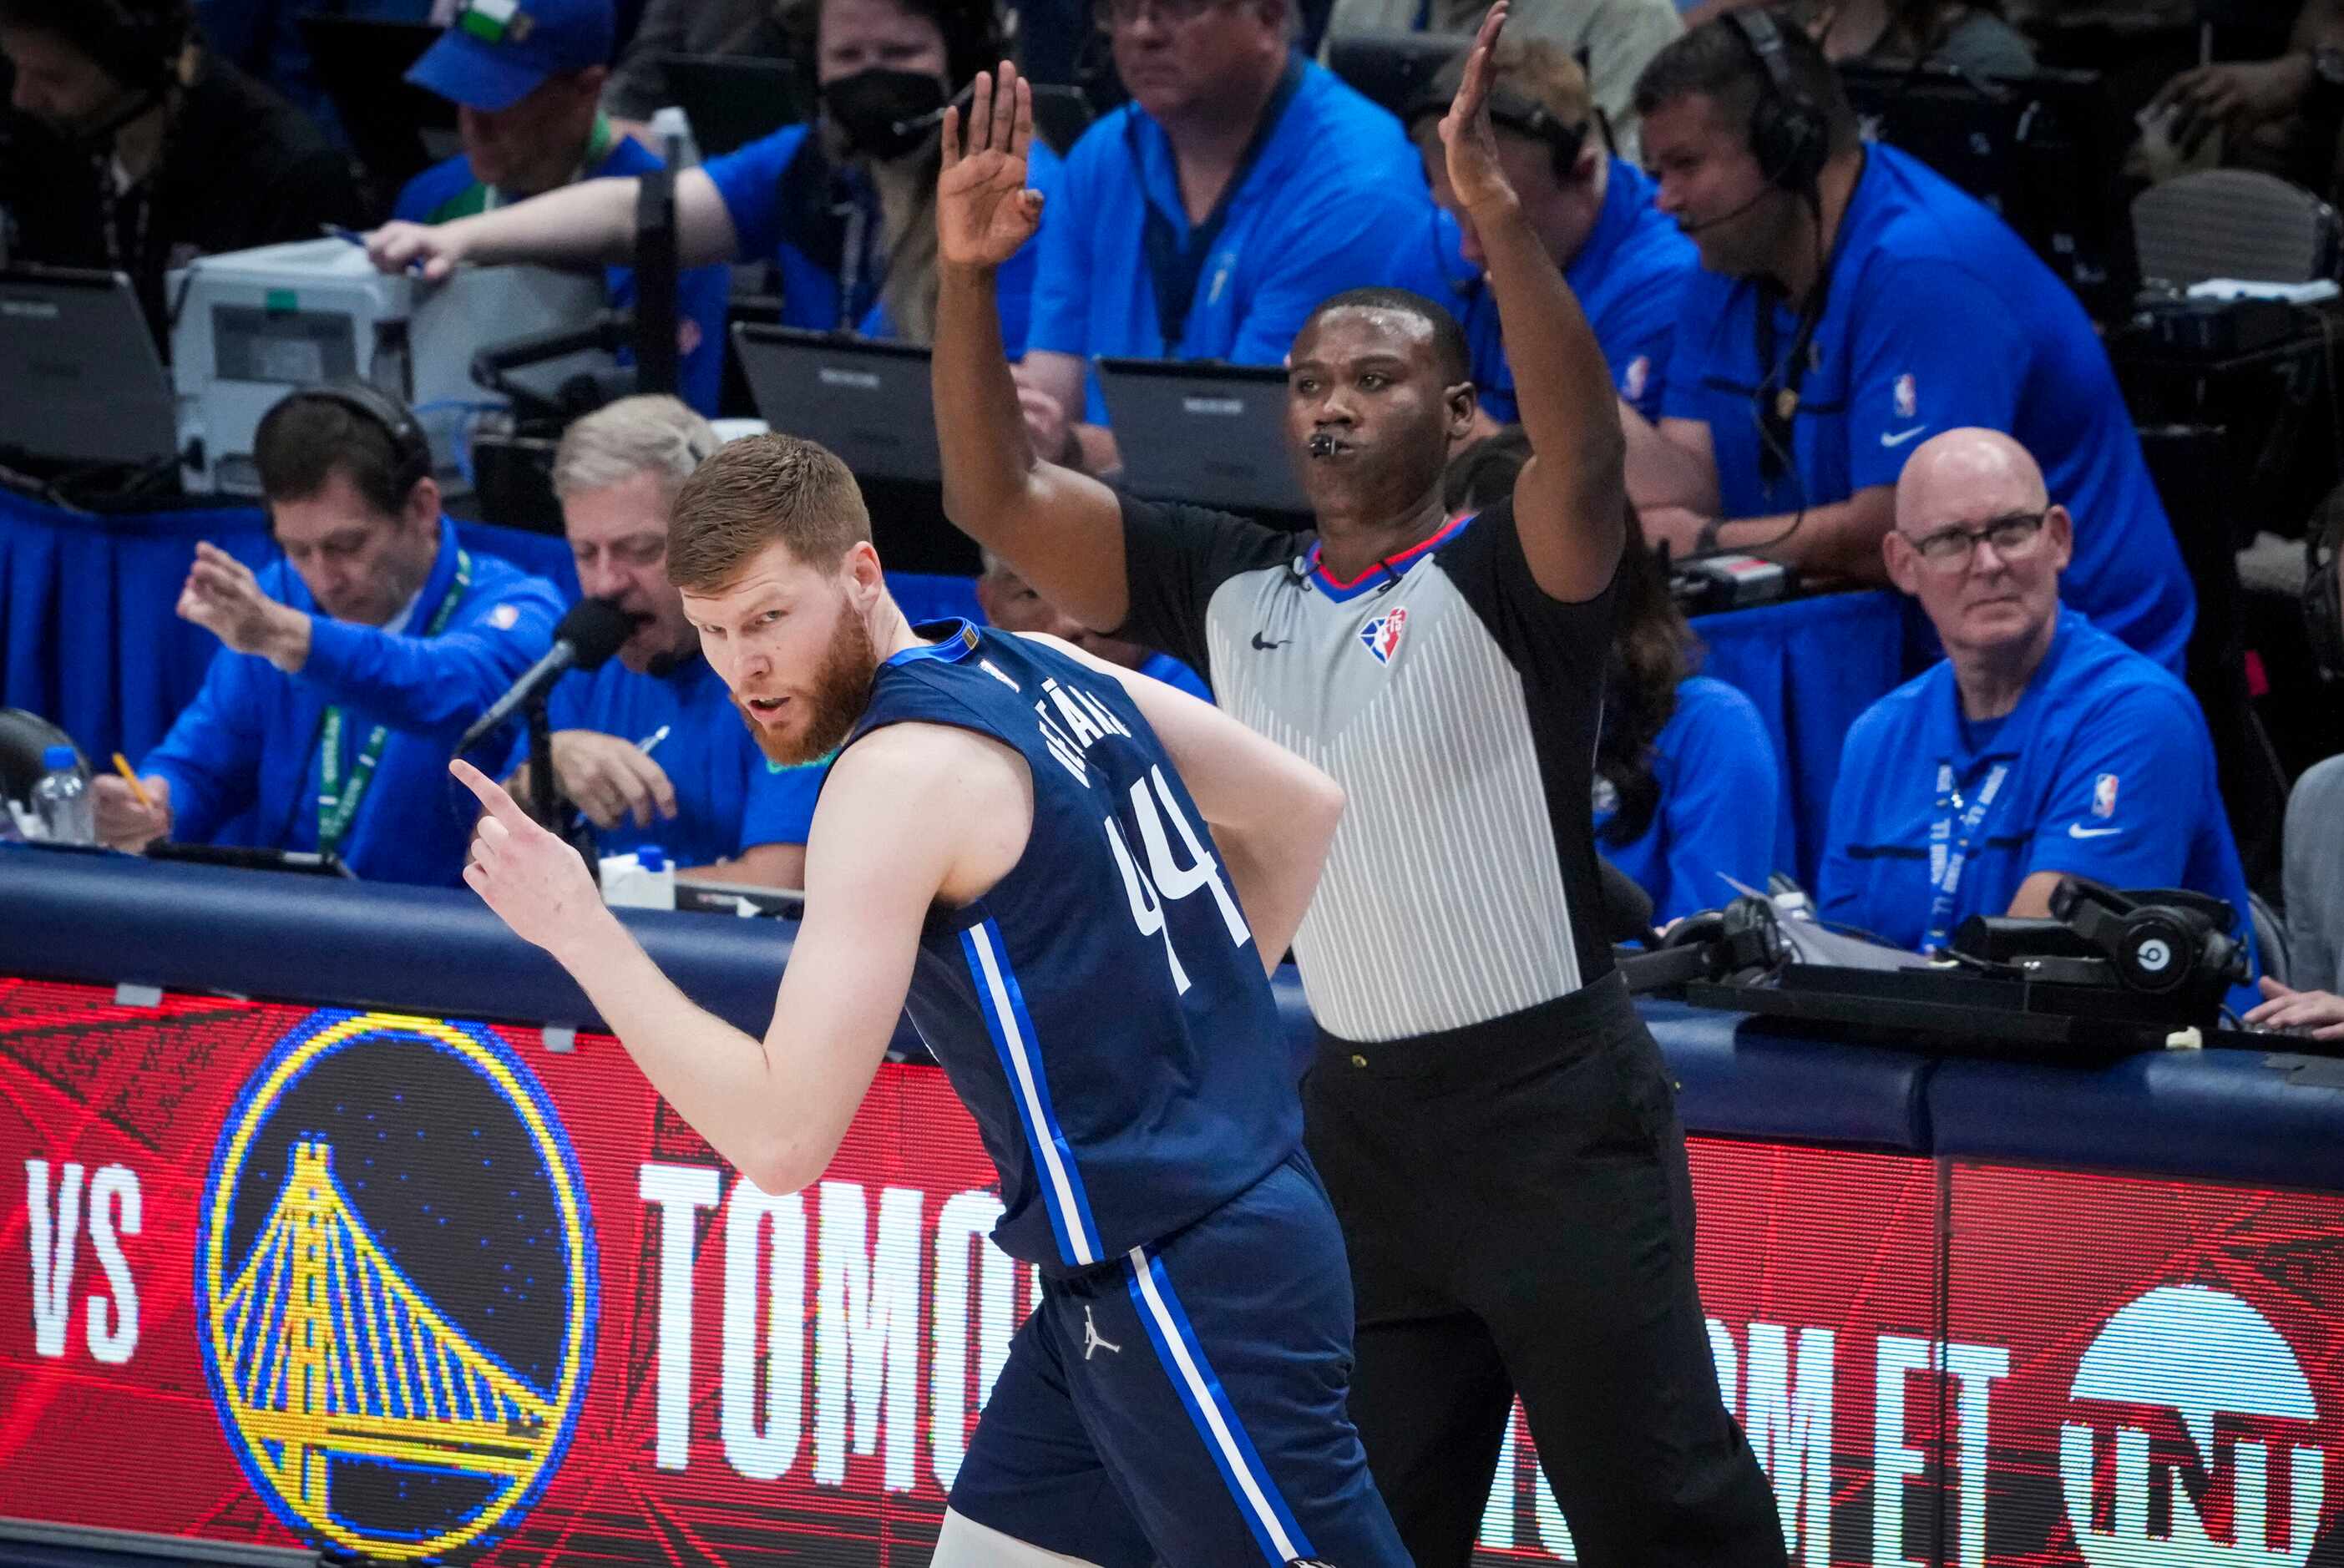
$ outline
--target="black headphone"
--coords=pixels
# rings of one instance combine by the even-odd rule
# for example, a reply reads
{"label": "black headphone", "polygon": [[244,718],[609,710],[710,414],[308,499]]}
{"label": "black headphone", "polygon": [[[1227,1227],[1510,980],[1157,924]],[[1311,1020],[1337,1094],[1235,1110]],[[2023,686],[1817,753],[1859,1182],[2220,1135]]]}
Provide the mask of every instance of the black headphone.
{"label": "black headphone", "polygon": [[1830,124],[1823,109],[1795,82],[1787,56],[1784,34],[1773,15],[1756,7],[1726,12],[1723,20],[1740,36],[1763,69],[1763,81],[1750,120],[1751,147],[1769,183],[1794,194],[1808,196],[1814,190],[1831,149]]}
{"label": "black headphone", "polygon": [[2227,902],[2180,889],[2123,894],[2088,879],[2071,875],[2061,878],[2048,900],[2051,914],[2107,957],[2124,988],[2154,995],[2168,995],[2209,987],[2215,990],[2246,979],[2245,946],[2229,935],[2238,915]]}
{"label": "black headphone", "polygon": [[[1592,123],[1566,124],[1533,97],[1501,87],[1492,87],[1486,100],[1491,124],[1547,146],[1558,184],[1572,180],[1576,166]],[[1436,80],[1409,103],[1401,119],[1412,136],[1423,118],[1447,114],[1454,99],[1454,89],[1443,91]]]}
{"label": "black headphone", "polygon": [[393,484],[403,503],[418,481],[431,476],[434,461],[426,434],[408,406],[369,383],[356,380],[342,380],[303,389],[292,396],[326,400],[383,429],[392,442]]}
{"label": "black headphone", "polygon": [[2301,600],[2307,634],[2315,659],[2322,673],[2330,679],[2344,680],[2344,592],[2339,591],[2339,561],[2344,559],[2344,502],[2328,508],[2323,525],[2306,536],[2307,575]]}
{"label": "black headphone", "polygon": [[1707,972],[1714,978],[1751,969],[1770,971],[1782,966],[1791,953],[1772,902],[1761,895],[1741,895],[1721,908],[1689,916],[1671,929],[1662,945],[1664,949],[1697,946],[1707,950]]}

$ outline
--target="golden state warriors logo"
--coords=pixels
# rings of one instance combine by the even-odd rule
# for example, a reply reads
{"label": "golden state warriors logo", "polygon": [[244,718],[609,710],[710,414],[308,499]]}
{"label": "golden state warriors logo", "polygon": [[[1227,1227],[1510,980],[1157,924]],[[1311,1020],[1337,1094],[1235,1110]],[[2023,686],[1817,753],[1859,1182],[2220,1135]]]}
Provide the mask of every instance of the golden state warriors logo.
{"label": "golden state warriors logo", "polygon": [[223,1424],[252,1483],[295,1532],[377,1561],[438,1560],[482,1549],[520,1519],[559,1465],[581,1405],[591,1360],[596,1272],[589,1209],[574,1158],[540,1086],[523,1064],[484,1029],[422,1018],[323,1010],[294,1028],[247,1086],[222,1135],[203,1199],[195,1284],[206,1371]]}

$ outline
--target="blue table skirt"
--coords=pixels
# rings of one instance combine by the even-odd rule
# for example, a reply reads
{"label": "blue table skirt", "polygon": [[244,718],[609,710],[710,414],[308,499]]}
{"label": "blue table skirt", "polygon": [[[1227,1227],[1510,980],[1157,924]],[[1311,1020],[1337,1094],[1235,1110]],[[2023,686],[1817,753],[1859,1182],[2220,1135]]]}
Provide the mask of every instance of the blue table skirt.
{"label": "blue table skirt", "polygon": [[[120,750],[136,759],[153,747],[199,685],[217,641],[173,613],[197,540],[207,540],[258,568],[274,554],[262,512],[248,506],[116,516],[78,515],[0,491],[0,704],[27,709],[58,723],[95,758]],[[1752,697],[1775,742],[1789,807],[1778,835],[1778,865],[1793,866],[1810,885],[1820,855],[1843,736],[1858,713],[1900,681],[1906,668],[1904,615],[1894,595],[1864,592],[1707,616],[1693,622],[1708,647],[1705,670]],[[566,541],[555,536],[467,521],[457,526],[467,547],[502,557],[575,594],[576,580]],[[972,584],[959,578],[890,573],[891,589],[914,622],[977,613]]]}

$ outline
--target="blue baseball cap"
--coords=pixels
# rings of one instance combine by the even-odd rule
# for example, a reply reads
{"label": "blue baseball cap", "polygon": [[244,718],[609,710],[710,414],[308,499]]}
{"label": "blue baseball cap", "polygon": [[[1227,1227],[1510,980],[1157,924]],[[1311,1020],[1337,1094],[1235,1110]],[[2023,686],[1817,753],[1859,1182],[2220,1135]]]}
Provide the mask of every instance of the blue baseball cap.
{"label": "blue baseball cap", "polygon": [[466,107],[490,113],[510,107],[551,77],[608,64],[614,49],[615,24],[612,0],[466,0],[450,26],[409,71],[405,79]]}

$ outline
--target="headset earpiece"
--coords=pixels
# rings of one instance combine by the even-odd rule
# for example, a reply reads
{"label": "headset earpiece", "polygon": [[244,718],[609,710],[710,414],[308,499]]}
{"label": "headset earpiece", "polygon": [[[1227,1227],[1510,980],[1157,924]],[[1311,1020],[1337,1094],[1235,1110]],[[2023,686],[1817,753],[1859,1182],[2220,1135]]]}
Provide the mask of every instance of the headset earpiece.
{"label": "headset earpiece", "polygon": [[417,483],[432,474],[433,461],[429,441],[419,421],[405,404],[363,381],[345,380],[303,389],[298,395],[330,400],[384,430],[393,444],[394,484],[403,503]]}
{"label": "headset earpiece", "polygon": [[1768,10],[1755,7],[1728,11],[1723,20],[1742,38],[1763,69],[1763,81],[1751,116],[1750,139],[1753,151],[1770,183],[1793,194],[1812,196],[1830,154],[1830,126],[1823,109],[1797,85],[1793,75],[1781,26]]}

